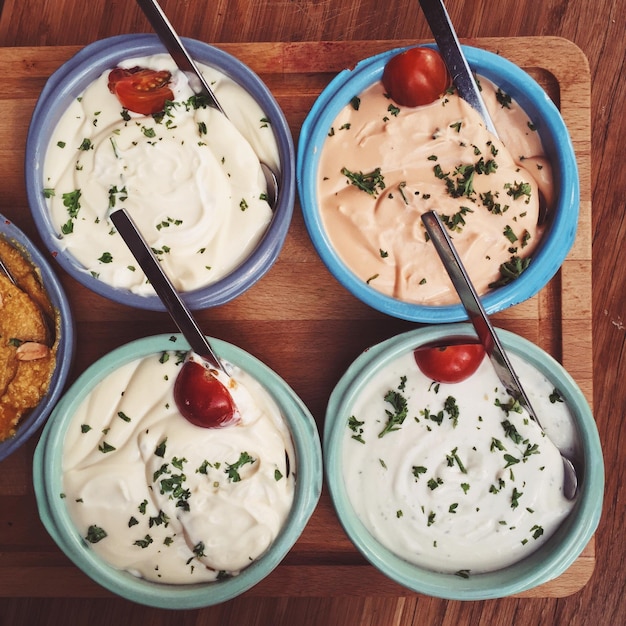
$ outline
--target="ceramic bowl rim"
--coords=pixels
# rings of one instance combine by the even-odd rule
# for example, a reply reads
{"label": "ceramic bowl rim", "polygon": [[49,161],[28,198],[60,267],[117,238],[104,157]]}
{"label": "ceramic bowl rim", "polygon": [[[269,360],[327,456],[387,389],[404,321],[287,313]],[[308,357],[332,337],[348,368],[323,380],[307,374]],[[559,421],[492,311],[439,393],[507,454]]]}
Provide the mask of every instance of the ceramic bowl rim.
{"label": "ceramic bowl rim", "polygon": [[[139,295],[128,290],[116,288],[95,278],[69,253],[60,246],[60,238],[50,219],[42,189],[43,164],[51,135],[66,105],[82,92],[87,84],[124,59],[166,52],[156,35],[150,34],[129,35],[125,34],[102,39],[85,46],[58,68],[48,79],[36,103],[28,131],[25,159],[25,177],[28,202],[36,225],[45,246],[65,270],[83,285],[103,297],[140,309],[163,311],[165,307],[156,295]],[[182,297],[191,309],[196,310],[225,304],[249,289],[269,271],[282,249],[292,219],[295,197],[295,149],[291,132],[284,114],[270,90],[255,72],[231,54],[211,45],[194,39],[182,38],[192,57],[203,63],[216,68],[246,88],[257,100],[270,120],[278,146],[281,166],[279,199],[269,226],[256,248],[243,262],[228,275],[210,285],[184,293]]]}
{"label": "ceramic bowl rim", "polygon": [[[483,303],[488,313],[494,313],[519,303],[535,295],[557,272],[573,244],[577,230],[580,198],[580,187],[576,158],[571,138],[559,111],[540,85],[524,70],[504,57],[482,49],[463,45],[463,50],[471,67],[480,74],[493,81],[513,96],[525,110],[541,109],[542,119],[533,119],[544,142],[544,148],[552,160],[557,190],[561,190],[551,223],[538,248],[530,265],[518,279],[508,285],[493,290],[484,296]],[[381,77],[387,59],[413,46],[405,46],[374,55],[359,62],[354,68],[344,70],[335,76],[315,102],[303,123],[298,144],[296,170],[299,197],[306,226],[311,239],[322,260],[338,282],[370,307],[397,318],[423,323],[457,322],[468,319],[462,304],[439,306],[420,305],[404,302],[378,292],[348,269],[334,249],[324,228],[317,203],[316,174],[322,145],[337,114],[352,98]]]}
{"label": "ceramic bowl rim", "polygon": [[173,585],[150,582],[118,570],[105,563],[86,544],[74,527],[61,497],[62,489],[61,459],[64,439],[71,417],[82,400],[97,382],[122,365],[140,357],[168,350],[189,350],[188,344],[180,334],[161,334],[136,340],[116,348],[91,365],[73,384],[55,408],[35,451],[33,466],[33,483],[41,520],[56,543],[82,571],[106,589],[134,602],[160,608],[185,609],[206,607],[232,599],[257,584],[276,568],[298,539],[315,508],[321,492],[322,480],[321,445],[314,419],[302,401],[279,375],[250,354],[232,344],[213,338],[208,338],[219,355],[244,369],[262,383],[282,409],[291,432],[296,457],[297,477],[293,507],[272,548],[237,576],[212,583]]}
{"label": "ceramic bowl rim", "polygon": [[576,560],[591,538],[599,523],[604,492],[604,469],[600,441],[595,421],[585,397],[573,379],[556,360],[530,341],[509,331],[496,329],[506,350],[523,358],[553,381],[572,410],[580,436],[584,467],[580,480],[580,490],[573,510],[557,531],[542,548],[512,566],[490,573],[474,575],[467,579],[451,574],[442,574],[413,565],[395,555],[375,540],[352,509],[341,475],[341,445],[351,406],[373,370],[418,346],[450,337],[466,337],[475,341],[476,337],[471,325],[463,322],[447,325],[427,326],[398,335],[369,348],[354,360],[331,394],[327,409],[323,437],[323,448],[326,482],[339,520],[350,539],[368,561],[391,579],[413,591],[437,597],[455,600],[482,600],[498,598],[521,593],[560,576]]}
{"label": "ceramic bowl rim", "polygon": [[14,436],[0,443],[0,462],[11,454],[29,440],[47,419],[64,390],[72,366],[74,351],[74,321],[69,302],[59,279],[48,262],[24,232],[11,220],[0,214],[0,237],[18,249],[21,254],[39,270],[43,285],[58,318],[57,330],[58,334],[57,345],[56,366],[49,385],[48,391],[39,404],[22,419]]}

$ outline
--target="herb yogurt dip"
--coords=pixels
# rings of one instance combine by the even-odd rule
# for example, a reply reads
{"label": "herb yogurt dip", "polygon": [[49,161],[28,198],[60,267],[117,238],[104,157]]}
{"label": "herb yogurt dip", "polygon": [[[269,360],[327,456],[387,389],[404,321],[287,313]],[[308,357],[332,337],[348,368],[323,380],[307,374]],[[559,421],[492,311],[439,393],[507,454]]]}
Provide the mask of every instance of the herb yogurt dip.
{"label": "herb yogurt dip", "polygon": [[109,565],[155,582],[180,584],[215,580],[238,573],[269,549],[289,514],[294,496],[295,474],[289,464],[295,459],[290,434],[277,406],[260,384],[239,368],[234,368],[231,391],[243,419],[237,426],[214,429],[195,427],[177,412],[172,390],[185,353],[170,351],[137,359],[117,369],[101,381],[83,401],[69,425],[63,450],[63,497],[77,531]]}
{"label": "herb yogurt dip", "polygon": [[496,138],[485,128],[477,112],[454,93],[447,93],[430,104],[413,108],[398,106],[388,97],[380,80],[353,99],[335,118],[320,155],[317,186],[321,217],[328,237],[341,259],[361,279],[379,292],[406,302],[431,305],[451,304],[459,300],[420,220],[422,213],[435,209],[449,228],[461,256],[480,295],[517,277],[527,266],[542,234],[540,212],[544,204],[549,208],[554,200],[552,171],[535,128],[521,108],[487,80],[481,79],[482,93],[501,139]]}
{"label": "herb yogurt dip", "polygon": [[128,210],[179,291],[189,291],[211,284],[228,274],[250,254],[265,233],[272,216],[260,159],[278,172],[279,166],[278,148],[269,122],[258,104],[243,88],[215,69],[199,65],[228,114],[228,119],[211,107],[199,106],[184,74],[177,69],[169,55],[159,54],[126,60],[118,66],[126,68],[140,67],[170,71],[173,99],[161,114],[141,115],[125,109],[108,87],[109,70],[88,86],[62,116],[51,138],[44,163],[43,184],[51,219],[59,235],[59,246],[73,255],[85,270],[109,285],[146,296],[155,293],[107,217],[112,209],[122,206]]}
{"label": "herb yogurt dip", "polygon": [[571,452],[577,444],[569,410],[557,391],[542,374],[514,355],[510,357],[550,438],[546,437],[523,409],[503,390],[488,359],[484,359],[476,373],[462,382],[453,384],[436,383],[421,374],[410,351],[379,370],[355,403],[345,429],[342,447],[343,473],[346,491],[356,514],[374,538],[399,557],[430,570],[464,576],[501,569],[520,560],[539,548],[555,531],[574,506],[563,494],[563,469],[561,456],[553,441]]}

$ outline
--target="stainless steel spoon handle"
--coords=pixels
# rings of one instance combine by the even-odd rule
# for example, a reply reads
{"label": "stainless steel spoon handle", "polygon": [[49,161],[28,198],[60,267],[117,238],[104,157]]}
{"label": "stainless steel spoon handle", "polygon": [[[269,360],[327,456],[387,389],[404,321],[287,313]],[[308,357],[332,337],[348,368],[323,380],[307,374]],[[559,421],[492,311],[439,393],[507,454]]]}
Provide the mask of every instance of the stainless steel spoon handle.
{"label": "stainless steel spoon handle", "polygon": [[486,107],[475,80],[464,54],[448,13],[442,0],[419,0],[422,9],[438,47],[460,97],[481,114],[488,130],[497,136],[497,132]]}
{"label": "stainless steel spoon handle", "polygon": [[208,104],[225,114],[220,104],[206,80],[184,46],[180,38],[159,5],[155,0],[136,0],[149,21],[152,27],[178,67],[185,73],[194,92],[206,96]]}
{"label": "stainless steel spoon handle", "polygon": [[488,317],[477,293],[464,267],[460,258],[447,233],[446,228],[440,218],[433,210],[422,215],[422,220],[431,239],[441,259],[477,333],[494,367],[499,378],[511,396],[522,404],[527,410],[533,420],[541,425],[500,341]]}
{"label": "stainless steel spoon handle", "polygon": [[[208,83],[193,60],[170,22],[156,0],[136,0],[138,4],[150,22],[152,27],[180,70],[184,72],[192,89],[196,94],[204,96],[209,105],[228,117]],[[260,160],[260,166],[266,181],[268,202],[271,208],[275,209],[278,201],[279,187],[279,175],[266,163]]]}
{"label": "stainless steel spoon handle", "polygon": [[[450,239],[440,218],[433,210],[422,215],[422,220],[459,296],[492,363],[499,379],[513,398],[518,400],[526,409],[531,418],[543,429],[491,323],[455,248]],[[573,499],[576,495],[578,488],[577,472],[571,460],[560,450],[563,466],[563,492],[566,498]]]}
{"label": "stainless steel spoon handle", "polygon": [[17,284],[15,279],[9,269],[5,266],[4,262],[0,258],[0,273],[1,273],[7,277],[10,282],[14,285],[16,285]]}
{"label": "stainless steel spoon handle", "polygon": [[124,209],[117,209],[110,214],[110,218],[149,280],[183,335],[190,345],[192,351],[204,358],[221,371],[225,371],[223,366],[211,347],[188,308],[176,290],[149,246],[139,231],[132,219]]}

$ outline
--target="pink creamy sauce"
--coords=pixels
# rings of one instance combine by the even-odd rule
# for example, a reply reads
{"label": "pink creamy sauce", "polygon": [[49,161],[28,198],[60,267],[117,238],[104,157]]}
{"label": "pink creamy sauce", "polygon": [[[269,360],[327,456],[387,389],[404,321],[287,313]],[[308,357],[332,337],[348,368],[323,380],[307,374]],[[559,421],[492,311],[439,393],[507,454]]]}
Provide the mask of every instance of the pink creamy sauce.
{"label": "pink creamy sauce", "polygon": [[[373,288],[389,296],[408,302],[431,305],[445,305],[459,301],[432,243],[428,240],[420,215],[434,209],[447,220],[453,240],[479,293],[488,292],[491,284],[501,279],[500,266],[515,257],[530,257],[541,239],[542,229],[538,224],[541,193],[548,208],[554,203],[552,170],[543,150],[539,136],[524,111],[513,101],[505,108],[498,101],[496,88],[485,79],[480,79],[483,96],[501,138],[496,138],[484,126],[478,114],[455,94],[447,94],[430,105],[415,108],[399,107],[385,95],[382,83],[377,82],[361,94],[358,109],[349,103],[335,119],[320,156],[318,183],[318,198],[324,227],[339,256],[354,273]],[[378,169],[382,178],[372,192],[364,191],[352,183],[346,172],[357,175],[372,173]]]}

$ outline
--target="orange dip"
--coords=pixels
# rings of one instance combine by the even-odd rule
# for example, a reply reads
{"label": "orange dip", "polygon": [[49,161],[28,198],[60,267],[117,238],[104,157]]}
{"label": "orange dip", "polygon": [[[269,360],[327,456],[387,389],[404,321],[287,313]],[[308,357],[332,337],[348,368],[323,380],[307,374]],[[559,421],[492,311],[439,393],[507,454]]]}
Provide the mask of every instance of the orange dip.
{"label": "orange dip", "polygon": [[335,120],[319,157],[318,192],[323,225],[339,256],[354,273],[374,289],[402,301],[431,305],[448,305],[459,300],[421,222],[422,213],[435,209],[448,225],[452,238],[479,293],[483,294],[502,278],[500,268],[505,263],[517,263],[531,256],[541,237],[540,204],[553,202],[552,172],[538,134],[523,110],[483,79],[480,86],[499,133],[499,140],[486,129],[477,113],[455,94],[447,94],[431,104],[413,108],[399,107],[385,94],[382,82],[377,82],[345,107]]}

